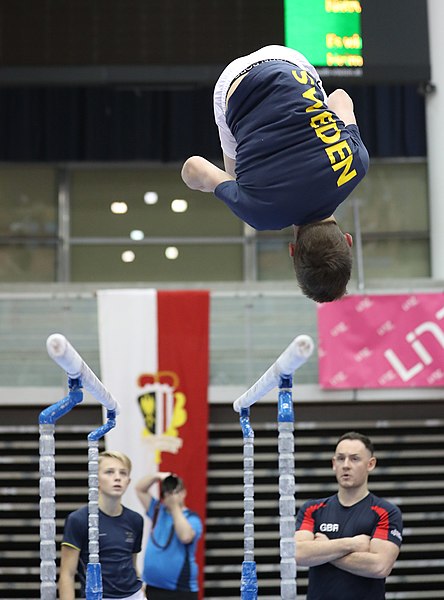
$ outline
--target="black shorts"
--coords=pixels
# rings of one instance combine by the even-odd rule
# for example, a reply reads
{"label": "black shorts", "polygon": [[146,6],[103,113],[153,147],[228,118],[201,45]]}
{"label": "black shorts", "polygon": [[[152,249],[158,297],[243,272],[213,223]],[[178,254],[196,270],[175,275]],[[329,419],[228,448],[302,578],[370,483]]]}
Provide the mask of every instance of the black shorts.
{"label": "black shorts", "polygon": [[169,590],[162,589],[146,585],[145,592],[148,600],[198,600],[198,592],[185,591]]}

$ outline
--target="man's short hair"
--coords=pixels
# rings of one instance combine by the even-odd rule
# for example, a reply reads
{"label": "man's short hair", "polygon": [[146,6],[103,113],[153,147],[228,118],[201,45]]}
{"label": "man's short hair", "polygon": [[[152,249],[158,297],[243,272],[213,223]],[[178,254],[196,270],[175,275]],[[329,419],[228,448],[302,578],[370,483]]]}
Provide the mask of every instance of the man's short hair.
{"label": "man's short hair", "polygon": [[351,432],[344,433],[338,440],[336,444],[336,448],[339,444],[339,443],[345,440],[357,440],[363,443],[363,444],[369,451],[372,457],[374,454],[374,446],[370,438],[367,436],[358,432],[350,431]]}
{"label": "man's short hair", "polygon": [[322,221],[299,227],[298,231],[293,260],[297,280],[304,294],[309,298],[319,303],[334,301],[345,295],[347,286],[351,275],[352,263],[352,251],[339,227],[335,221]]}
{"label": "man's short hair", "polygon": [[118,451],[104,451],[99,454],[99,466],[104,458],[113,458],[119,460],[127,469],[129,474],[131,473],[132,465],[131,461],[128,456]]}

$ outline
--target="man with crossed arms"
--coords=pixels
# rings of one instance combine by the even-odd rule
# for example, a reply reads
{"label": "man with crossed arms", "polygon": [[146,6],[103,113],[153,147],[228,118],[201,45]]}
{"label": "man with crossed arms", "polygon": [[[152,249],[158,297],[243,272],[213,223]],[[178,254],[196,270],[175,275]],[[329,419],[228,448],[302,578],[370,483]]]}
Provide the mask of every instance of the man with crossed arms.
{"label": "man with crossed arms", "polygon": [[390,573],[398,556],[402,540],[402,516],[398,507],[384,499],[376,496],[368,490],[368,477],[376,465],[373,444],[367,436],[356,432],[348,432],[339,439],[332,462],[339,488],[336,495],[306,502],[298,512],[296,526],[296,558],[298,566],[309,566],[309,578],[307,600],[385,600],[385,579]]}

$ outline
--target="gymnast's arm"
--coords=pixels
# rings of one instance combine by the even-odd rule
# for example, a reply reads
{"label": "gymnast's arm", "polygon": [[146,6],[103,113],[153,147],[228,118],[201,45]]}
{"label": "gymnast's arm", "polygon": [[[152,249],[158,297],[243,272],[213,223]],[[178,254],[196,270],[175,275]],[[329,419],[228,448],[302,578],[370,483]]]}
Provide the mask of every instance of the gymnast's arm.
{"label": "gymnast's arm", "polygon": [[76,548],[62,543],[61,550],[60,572],[58,584],[59,596],[60,600],[75,600],[75,576],[77,572],[78,564],[80,555],[80,551]]}
{"label": "gymnast's arm", "polygon": [[318,533],[314,535],[311,531],[305,530],[300,530],[295,533],[296,551],[296,560],[298,565],[309,567],[316,566],[330,562],[334,561],[354,552],[363,552],[369,549],[369,537],[363,534],[352,537],[341,538],[330,540],[327,536]]}
{"label": "gymnast's arm", "polygon": [[185,184],[191,189],[206,192],[214,192],[215,188],[221,183],[236,179],[232,175],[218,167],[204,158],[199,156],[192,156],[186,160],[182,168],[181,176]]}
{"label": "gymnast's arm", "polygon": [[353,574],[365,577],[374,578],[386,578],[391,572],[400,551],[397,545],[390,541],[373,538],[370,542],[370,546],[369,551],[363,552],[353,552],[336,560],[331,563],[338,568]]}

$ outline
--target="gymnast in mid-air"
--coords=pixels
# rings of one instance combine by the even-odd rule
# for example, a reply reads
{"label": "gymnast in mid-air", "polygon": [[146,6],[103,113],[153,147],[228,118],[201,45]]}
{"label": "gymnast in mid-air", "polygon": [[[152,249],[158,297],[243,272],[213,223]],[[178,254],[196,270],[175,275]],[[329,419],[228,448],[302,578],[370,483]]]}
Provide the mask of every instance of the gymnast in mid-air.
{"label": "gymnast in mid-air", "polygon": [[334,211],[349,195],[366,174],[369,162],[368,153],[361,139],[354,112],[353,101],[343,89],[337,89],[327,97],[317,71],[300,52],[286,47],[273,45],[236,59],[225,68],[215,85],[214,94],[214,113],[220,136],[225,168],[221,169],[203,157],[193,156],[187,159],[182,168],[182,179],[191,189],[214,193],[242,220],[257,230],[277,230],[293,226],[295,238],[289,245],[298,283],[304,294],[317,302],[330,302],[345,295],[352,268],[352,236],[341,231],[334,216]]}

